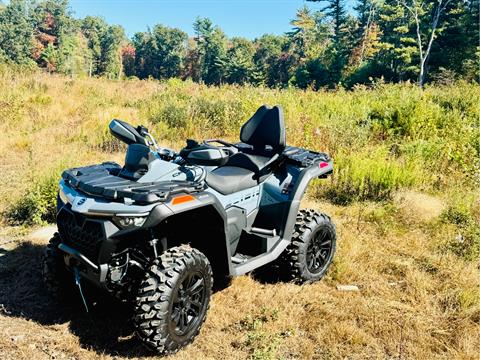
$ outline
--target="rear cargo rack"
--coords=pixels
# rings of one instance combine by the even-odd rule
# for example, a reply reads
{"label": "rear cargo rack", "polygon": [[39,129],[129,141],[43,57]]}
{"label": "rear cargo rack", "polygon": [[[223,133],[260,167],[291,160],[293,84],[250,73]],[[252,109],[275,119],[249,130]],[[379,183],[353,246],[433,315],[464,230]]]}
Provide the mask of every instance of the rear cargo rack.
{"label": "rear cargo rack", "polygon": [[327,154],[318,152],[311,151],[303,148],[295,147],[288,146],[284,152],[288,154],[286,156],[288,164],[289,162],[297,166],[305,168],[310,166],[317,162],[323,161],[328,162],[331,160]]}
{"label": "rear cargo rack", "polygon": [[203,191],[206,184],[202,181],[183,181],[169,180],[158,182],[148,182],[142,183],[134,181],[118,176],[122,166],[115,163],[107,162],[107,163],[79,168],[70,169],[63,172],[62,177],[68,185],[89,195],[104,198],[110,200],[122,201],[126,199],[130,199],[137,203],[147,204],[167,201],[171,195],[179,193],[193,193]]}

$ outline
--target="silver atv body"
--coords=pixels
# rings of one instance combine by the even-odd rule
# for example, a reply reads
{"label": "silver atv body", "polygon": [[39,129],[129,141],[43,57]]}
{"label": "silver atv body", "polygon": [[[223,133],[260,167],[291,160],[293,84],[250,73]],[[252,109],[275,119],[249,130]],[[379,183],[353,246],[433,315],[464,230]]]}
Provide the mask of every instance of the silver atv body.
{"label": "silver atv body", "polygon": [[[242,128],[239,143],[230,144],[220,140],[207,140],[200,144],[192,140],[187,140],[187,146],[178,153],[172,150],[158,148],[154,140],[145,128],[133,126],[115,119],[110,125],[111,134],[128,144],[125,165],[109,163],[65,170],[60,181],[57,214],[59,239],[55,246],[69,270],[73,269],[78,276],[104,289],[123,300],[138,287],[138,280],[154,264],[161,264],[162,255],[171,249],[187,244],[205,255],[213,271],[214,278],[238,276],[273,262],[289,249],[298,222],[300,202],[311,180],[325,177],[333,171],[333,161],[326,154],[286,145],[285,130],[281,108],[262,106]],[[321,217],[305,217],[320,224]],[[315,263],[311,254],[309,262]]]}

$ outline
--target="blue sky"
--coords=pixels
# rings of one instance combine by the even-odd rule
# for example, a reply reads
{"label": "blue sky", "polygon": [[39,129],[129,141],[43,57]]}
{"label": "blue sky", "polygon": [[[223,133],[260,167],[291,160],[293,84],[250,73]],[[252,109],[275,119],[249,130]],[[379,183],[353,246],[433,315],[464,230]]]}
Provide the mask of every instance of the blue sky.
{"label": "blue sky", "polygon": [[306,4],[313,9],[320,9],[322,5],[301,0],[154,0],[70,0],[70,6],[77,18],[89,15],[98,15],[104,17],[109,24],[121,24],[125,29],[128,36],[132,36],[135,32],[144,31],[150,26],[160,23],[172,27],[177,27],[192,35],[192,24],[197,16],[210,18],[213,22],[221,27],[228,36],[242,36],[252,39],[266,33],[281,34],[291,29],[289,22],[295,16],[296,10]]}

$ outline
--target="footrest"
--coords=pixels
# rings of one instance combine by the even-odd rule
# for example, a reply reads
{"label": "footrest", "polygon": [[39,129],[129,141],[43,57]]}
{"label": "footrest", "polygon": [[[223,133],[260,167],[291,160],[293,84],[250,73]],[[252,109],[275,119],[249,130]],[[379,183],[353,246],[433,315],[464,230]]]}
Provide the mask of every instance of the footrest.
{"label": "footrest", "polygon": [[252,257],[238,253],[231,258],[231,261],[235,264],[240,264],[244,263],[250,259]]}
{"label": "footrest", "polygon": [[276,231],[275,229],[269,230],[271,229],[266,229],[254,227],[253,227],[247,232],[261,237],[276,237],[277,235]]}

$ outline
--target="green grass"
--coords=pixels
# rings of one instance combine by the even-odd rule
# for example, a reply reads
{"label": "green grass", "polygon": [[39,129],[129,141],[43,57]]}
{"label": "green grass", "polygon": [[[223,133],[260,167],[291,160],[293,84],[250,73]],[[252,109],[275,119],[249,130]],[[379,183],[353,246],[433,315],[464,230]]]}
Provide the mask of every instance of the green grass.
{"label": "green grass", "polygon": [[38,189],[52,183],[51,176],[60,176],[60,166],[81,165],[111,158],[121,161],[124,146],[110,136],[107,123],[115,116],[136,124],[144,123],[161,143],[180,149],[186,138],[198,139],[222,137],[232,141],[237,140],[240,126],[262,104],[280,104],[284,107],[288,143],[331,154],[335,162],[335,173],[331,179],[316,184],[314,194],[338,204],[346,204],[358,201],[386,201],[399,189],[412,189],[436,193],[446,193],[457,187],[472,189],[479,185],[480,151],[480,87],[462,83],[448,87],[428,87],[423,91],[410,84],[380,84],[371,89],[361,88],[354,91],[318,92],[291,89],[279,90],[247,86],[230,86],[212,87],[176,80],[163,82],[130,80],[122,82],[99,79],[72,79],[0,67],[0,115],[3,120],[0,128],[6,140],[0,148],[0,158],[7,163],[7,175],[0,184],[14,196],[2,196],[0,206],[9,221],[29,223],[50,220],[55,198]]}
{"label": "green grass", "polygon": [[[369,358],[450,358],[477,359],[480,335],[480,293],[478,260],[480,256],[479,156],[480,148],[480,87],[461,83],[447,87],[427,87],[423,92],[414,86],[380,84],[373,89],[359,88],[354,91],[316,92],[291,89],[280,90],[235,86],[223,86],[216,88],[175,80],[165,82],[129,80],[75,79],[35,72],[26,72],[0,66],[0,211],[4,222],[25,225],[19,228],[1,227],[4,234],[30,232],[30,225],[53,221],[57,185],[62,169],[110,160],[122,162],[125,147],[109,135],[108,124],[112,117],[146,125],[162,144],[180,150],[186,138],[202,139],[219,137],[237,141],[240,126],[262,103],[283,105],[289,144],[329,153],[335,161],[335,172],[329,179],[315,181],[309,194],[315,198],[304,205],[331,215],[337,225],[338,245],[334,263],[324,281],[300,287],[285,283],[265,284],[245,276],[236,279],[231,287],[215,294],[205,328],[195,343],[173,357],[182,359],[215,358],[285,359],[296,358]],[[103,326],[98,327],[85,342],[68,322],[50,327],[3,312],[0,317],[5,324],[0,343],[7,358],[40,358],[47,351],[57,357],[96,359],[100,355],[108,359],[141,356],[134,351],[123,354],[121,348],[132,346],[127,338],[113,338],[106,346],[115,353],[89,346],[103,336]],[[3,254],[6,274],[3,278],[7,290],[2,301],[7,309],[15,303],[16,314],[33,307],[52,319],[58,318],[58,306],[47,310],[37,264],[44,242],[32,244],[25,244]],[[337,284],[356,284],[361,292],[345,293],[336,289]],[[26,335],[25,341],[11,342],[16,334]]]}
{"label": "green grass", "polygon": [[325,198],[337,204],[345,205],[357,201],[365,201],[369,200],[378,201],[382,201],[390,199],[394,191],[399,189],[412,187],[422,182],[422,173],[417,167],[415,163],[409,159],[404,158],[400,159],[380,148],[355,154],[350,154],[338,153],[335,159],[335,166],[337,170],[328,182],[326,186],[320,182],[317,186],[317,196]]}
{"label": "green grass", "polygon": [[447,249],[464,258],[470,261],[474,261],[480,259],[480,207],[474,195],[463,192],[459,193],[455,193],[453,197],[449,200],[449,205],[441,215],[441,220],[445,223],[453,225],[455,230],[454,236],[450,236],[442,245]]}

